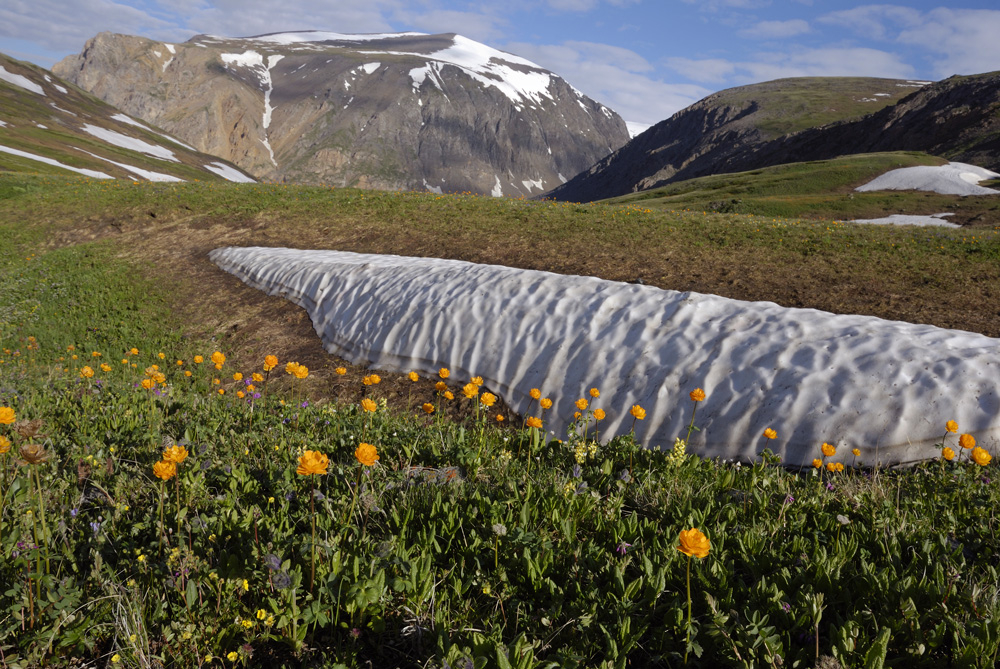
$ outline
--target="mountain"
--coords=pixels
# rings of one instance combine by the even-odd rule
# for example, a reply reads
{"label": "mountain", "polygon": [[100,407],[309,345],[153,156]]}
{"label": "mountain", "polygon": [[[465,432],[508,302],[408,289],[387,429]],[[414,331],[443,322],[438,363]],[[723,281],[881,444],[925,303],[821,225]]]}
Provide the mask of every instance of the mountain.
{"label": "mountain", "polygon": [[787,79],[726,90],[708,97],[654,126],[608,157],[545,196],[556,200],[587,201],[615,197],[701,176],[745,171],[776,165],[872,152],[921,151],[946,158],[1000,170],[1000,72],[929,82],[850,78],[819,78]]}
{"label": "mountain", "polygon": [[431,35],[416,33],[353,35],[323,32],[294,32],[237,39],[200,35],[180,45],[103,32],[87,42],[82,53],[60,61],[52,71],[130,114],[157,125],[203,151],[226,158],[261,179],[299,183],[522,196],[537,195],[560,184],[623,145],[629,138],[625,123],[617,114],[583,95],[558,76],[526,60],[454,34]]}
{"label": "mountain", "polygon": [[0,170],[65,174],[76,173],[98,178],[120,178],[155,181],[217,180],[254,181],[251,177],[226,161],[201,153],[177,139],[124,114],[102,101],[36,66],[0,55]]}

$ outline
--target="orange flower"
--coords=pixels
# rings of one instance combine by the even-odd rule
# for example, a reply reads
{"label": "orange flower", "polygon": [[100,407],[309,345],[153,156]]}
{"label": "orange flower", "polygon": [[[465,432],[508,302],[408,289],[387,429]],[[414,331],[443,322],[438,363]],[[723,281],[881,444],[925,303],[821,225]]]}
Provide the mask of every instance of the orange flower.
{"label": "orange flower", "polygon": [[232,377],[234,381],[240,381],[244,378],[243,377],[242,373],[239,372],[235,372]]}
{"label": "orange flower", "polygon": [[2,435],[0,435],[0,455],[7,453],[11,447],[11,443],[9,439]]}
{"label": "orange flower", "polygon": [[79,373],[81,378],[90,378],[94,376],[94,370],[88,366],[84,366]]}
{"label": "orange flower", "polygon": [[579,420],[582,418],[582,414],[578,411],[576,412],[574,412],[574,418],[575,420]]}
{"label": "orange flower", "polygon": [[344,375],[347,373],[347,369],[344,367],[338,367],[334,370],[336,374],[340,375]]}
{"label": "orange flower", "polygon": [[704,400],[706,396],[704,392],[701,388],[697,388],[689,393],[689,397],[695,402],[700,402]]}
{"label": "orange flower", "polygon": [[826,464],[826,469],[831,472],[836,472],[837,470],[836,463],[830,462]]}
{"label": "orange flower", "polygon": [[464,386],[462,390],[463,393],[467,398],[471,399],[477,396],[479,392],[479,387],[473,383],[469,383]]}
{"label": "orange flower", "polygon": [[498,423],[502,423],[505,419],[503,415],[504,414],[497,414],[496,419],[496,420]]}
{"label": "orange flower", "polygon": [[166,461],[181,464],[188,455],[188,450],[183,446],[175,445],[165,449],[163,453],[163,460]]}
{"label": "orange flower", "polygon": [[776,431],[771,428],[766,428],[763,433],[763,436],[767,439],[772,440],[777,437]]}
{"label": "orange flower", "polygon": [[373,466],[375,462],[380,459],[375,446],[371,444],[362,442],[357,448],[355,452],[356,459],[363,465],[367,467]]}
{"label": "orange flower", "polygon": [[422,408],[427,415],[431,414],[435,411],[435,407],[433,404],[429,403],[423,403]]}
{"label": "orange flower", "polygon": [[217,366],[221,366],[225,363],[226,357],[222,352],[217,351],[212,354],[211,359],[213,363]]}
{"label": "orange flower", "polygon": [[445,391],[443,395],[447,400],[453,400],[454,398],[454,394],[450,391]]}
{"label": "orange flower", "polygon": [[706,535],[696,528],[681,531],[679,538],[680,544],[677,548],[679,551],[691,557],[695,557],[701,559],[706,558],[710,550],[710,542]]}
{"label": "orange flower", "polygon": [[107,363],[103,363],[99,366],[101,370],[106,373],[111,371],[112,367],[108,364]]}
{"label": "orange flower", "polygon": [[480,397],[480,403],[487,407],[492,407],[495,403],[497,401],[497,397],[491,393],[487,392]]}
{"label": "orange flower", "polygon": [[606,415],[603,409],[597,408],[599,409],[594,410],[593,414],[595,419],[599,421],[605,419]]}
{"label": "orange flower", "polygon": [[821,459],[815,458],[812,462],[812,466],[817,469],[821,468],[823,463]]}
{"label": "orange flower", "polygon": [[575,402],[575,406],[576,406],[578,410],[582,411],[587,409],[588,405],[588,401],[584,398],[580,398]]}
{"label": "orange flower", "polygon": [[836,448],[834,445],[824,442],[822,445],[821,450],[824,456],[828,457],[832,457],[836,452]]}
{"label": "orange flower", "polygon": [[253,382],[256,383],[260,383],[264,381],[264,377],[260,373],[254,372],[251,377]]}
{"label": "orange flower", "polygon": [[419,376],[416,371],[411,371],[408,375],[409,380],[413,382],[417,382],[419,380]]}
{"label": "orange flower", "polygon": [[446,368],[442,367],[439,371],[439,375],[441,379],[447,379],[450,375],[450,371]]}
{"label": "orange flower", "polygon": [[959,428],[957,422],[953,420],[949,420],[946,424],[946,431],[949,433],[957,433]]}
{"label": "orange flower", "polygon": [[10,424],[14,423],[16,418],[14,410],[11,407],[3,406],[0,409],[0,424]]}
{"label": "orange flower", "polygon": [[266,355],[264,359],[263,367],[264,371],[270,371],[276,367],[279,362],[277,357],[273,355]]}
{"label": "orange flower", "polygon": [[327,474],[328,462],[328,457],[324,454],[318,451],[306,450],[298,460],[299,464],[296,470],[297,474],[305,476],[312,475],[323,475]]}
{"label": "orange flower", "polygon": [[600,394],[600,390],[595,387],[589,390],[589,393],[592,398],[599,398]]}
{"label": "orange flower", "polygon": [[851,451],[854,456],[857,457],[861,455],[861,453],[860,449],[856,448],[853,448],[852,451]]}
{"label": "orange flower", "polygon": [[551,408],[553,404],[552,400],[549,398],[542,398],[540,401],[540,406],[543,410],[547,410]]}
{"label": "orange flower", "polygon": [[542,422],[540,418],[531,416],[526,419],[526,425],[531,428],[542,429]]}
{"label": "orange flower", "polygon": [[959,445],[964,449],[973,449],[976,445],[976,441],[974,437],[970,434],[962,434],[959,438]]}
{"label": "orange flower", "polygon": [[990,454],[984,449],[980,447],[975,447],[972,451],[971,456],[974,462],[981,466],[987,466],[990,462],[992,458]]}
{"label": "orange flower", "polygon": [[299,363],[293,361],[289,361],[291,362],[286,363],[285,369],[286,373],[290,375],[294,375],[296,369],[299,365]]}
{"label": "orange flower", "polygon": [[532,388],[529,392],[529,394],[532,398],[536,400],[540,399],[541,395],[540,389],[536,388]]}
{"label": "orange flower", "polygon": [[166,481],[175,476],[177,472],[176,463],[169,461],[160,461],[154,464],[153,469],[154,475],[162,480]]}
{"label": "orange flower", "polygon": [[155,387],[156,383],[153,379],[145,378],[140,383],[141,387],[146,390],[151,390]]}
{"label": "orange flower", "polygon": [[447,391],[448,387],[446,383],[443,381],[440,381],[436,382],[435,387],[438,392],[443,392]]}
{"label": "orange flower", "polygon": [[[138,349],[134,347],[130,349],[129,353],[132,355],[138,355],[139,352]],[[68,350],[75,350],[75,346],[74,348],[68,348]]]}
{"label": "orange flower", "polygon": [[197,364],[201,364],[204,360],[203,356],[199,355],[195,355],[193,358],[194,363]]}
{"label": "orange flower", "polygon": [[642,420],[646,417],[646,411],[639,405],[633,405],[630,410],[630,414],[634,416],[635,419]]}
{"label": "orange flower", "polygon": [[363,377],[363,384],[367,386],[379,384],[381,380],[380,376],[376,374],[371,374]]}
{"label": "orange flower", "polygon": [[477,386],[482,386],[484,382],[483,378],[480,376],[476,376],[471,379],[471,383],[475,384]]}
{"label": "orange flower", "polygon": [[955,455],[954,450],[949,447],[945,447],[942,451],[942,456],[945,460],[950,461],[954,459]]}
{"label": "orange flower", "polygon": [[361,406],[364,411],[369,412],[375,412],[377,409],[377,404],[372,400],[368,398],[364,398],[361,402]]}
{"label": "orange flower", "polygon": [[309,374],[308,368],[304,365],[298,365],[294,372],[295,377],[301,380],[307,378]]}

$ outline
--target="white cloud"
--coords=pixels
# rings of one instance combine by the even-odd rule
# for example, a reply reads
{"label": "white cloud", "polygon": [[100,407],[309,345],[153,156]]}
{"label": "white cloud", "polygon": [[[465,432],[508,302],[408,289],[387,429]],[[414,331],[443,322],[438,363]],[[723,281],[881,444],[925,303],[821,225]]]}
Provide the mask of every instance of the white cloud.
{"label": "white cloud", "polygon": [[393,16],[418,30],[430,33],[441,33],[454,32],[475,40],[486,42],[502,38],[504,34],[503,27],[508,23],[506,18],[489,13],[438,9],[420,12],[407,10],[398,11]]}
{"label": "white cloud", "polygon": [[503,49],[517,54],[559,74],[571,84],[590,97],[613,109],[628,121],[655,124],[709,94],[711,90],[695,84],[674,84],[665,82],[649,75],[655,69],[646,59],[631,50],[609,45],[584,42],[566,42],[559,45],[539,45],[523,43],[506,44]]}
{"label": "white cloud", "polygon": [[936,55],[932,58],[934,75],[941,78],[954,74],[972,74],[1000,70],[1000,10],[957,10],[938,8],[927,14],[921,24],[900,31],[898,42],[921,48]]}
{"label": "white cloud", "polygon": [[866,39],[883,40],[890,38],[893,28],[898,25],[918,25],[921,20],[921,12],[911,8],[892,5],[865,5],[842,11],[832,12],[817,19],[821,23],[843,27]]}
{"label": "white cloud", "polygon": [[795,19],[784,21],[761,21],[753,25],[738,31],[741,36],[753,39],[778,39],[791,37],[809,32],[810,28],[807,21],[800,19]]}
{"label": "white cloud", "polygon": [[732,86],[790,77],[815,76],[862,76],[896,78],[913,77],[913,67],[902,61],[896,54],[869,48],[802,48],[786,52],[765,52],[756,54],[754,60],[730,61],[719,59],[688,59],[680,58],[668,59],[667,64],[672,70],[691,80],[726,84]]}

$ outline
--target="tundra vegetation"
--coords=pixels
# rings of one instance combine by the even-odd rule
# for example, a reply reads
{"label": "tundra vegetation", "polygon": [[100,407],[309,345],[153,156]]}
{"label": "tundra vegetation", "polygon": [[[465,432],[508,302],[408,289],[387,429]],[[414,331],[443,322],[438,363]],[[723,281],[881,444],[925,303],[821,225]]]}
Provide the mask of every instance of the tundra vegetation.
{"label": "tundra vegetation", "polygon": [[[857,226],[816,220],[607,205],[572,205],[475,197],[259,185],[126,183],[0,174],[0,548],[0,659],[9,666],[196,666],[624,667],[629,666],[994,666],[1000,642],[995,444],[977,444],[941,415],[941,449],[931,449],[924,464],[903,470],[855,468],[851,434],[828,435],[810,469],[788,471],[768,446],[777,433],[746,434],[761,454],[753,462],[722,462],[685,443],[697,428],[697,406],[712,389],[679,388],[670,400],[691,407],[691,427],[672,444],[640,449],[644,408],[633,406],[631,432],[613,435],[601,431],[601,378],[584,388],[545,387],[525,416],[514,415],[480,381],[442,372],[431,379],[359,368],[322,351],[295,308],[258,294],[210,266],[203,252],[227,244],[258,244],[447,256],[727,293],[856,313],[896,314],[998,336],[996,228],[949,230]],[[555,391],[574,395],[579,416],[567,435],[546,433],[546,400]],[[867,287],[853,296],[822,279],[836,275]]]}

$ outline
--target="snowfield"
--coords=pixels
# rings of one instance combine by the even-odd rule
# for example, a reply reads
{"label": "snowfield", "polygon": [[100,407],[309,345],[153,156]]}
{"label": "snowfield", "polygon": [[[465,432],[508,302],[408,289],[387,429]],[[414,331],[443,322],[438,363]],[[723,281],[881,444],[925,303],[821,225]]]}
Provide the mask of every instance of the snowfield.
{"label": "snowfield", "polygon": [[576,400],[594,386],[602,391],[596,405],[608,413],[600,434],[628,433],[633,421],[628,408],[637,403],[647,410],[646,420],[636,423],[636,435],[646,446],[669,448],[685,431],[693,407],[687,393],[699,386],[708,394],[699,409],[690,451],[700,455],[751,460],[762,450],[762,430],[773,427],[779,437],[768,445],[789,465],[809,465],[823,442],[835,443],[844,458],[854,446],[861,450],[860,463],[908,463],[934,457],[947,420],[954,419],[985,448],[995,450],[998,435],[1000,340],[966,332],[807,309],[788,309],[769,302],[748,303],[714,296],[572,276],[447,260],[289,249],[228,247],[212,251],[211,260],[249,285],[286,298],[305,308],[327,349],[357,364],[433,377],[441,366],[450,368],[452,382],[460,384],[477,374],[517,412],[538,412],[527,392],[536,386],[556,403],[544,419],[553,436],[563,437]]}

